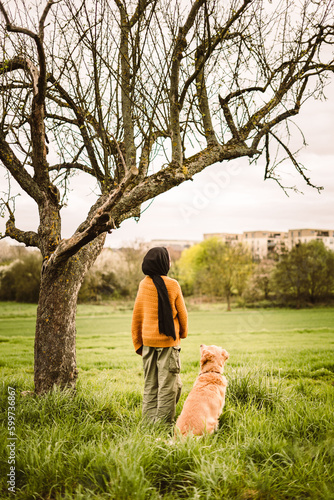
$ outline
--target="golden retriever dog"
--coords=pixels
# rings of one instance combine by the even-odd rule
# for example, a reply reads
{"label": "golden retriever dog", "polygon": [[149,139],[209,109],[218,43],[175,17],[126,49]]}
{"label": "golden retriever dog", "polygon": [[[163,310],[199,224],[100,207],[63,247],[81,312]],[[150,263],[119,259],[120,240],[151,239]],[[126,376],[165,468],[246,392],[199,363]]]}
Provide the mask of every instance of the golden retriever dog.
{"label": "golden retriever dog", "polygon": [[176,435],[180,434],[184,435],[191,434],[198,436],[207,433],[212,434],[218,427],[218,420],[224,406],[227,383],[226,377],[222,375],[225,361],[229,358],[229,354],[225,349],[213,345],[209,346],[202,344],[200,347],[200,373],[195,382],[185,402],[181,413],[177,420],[175,430]]}

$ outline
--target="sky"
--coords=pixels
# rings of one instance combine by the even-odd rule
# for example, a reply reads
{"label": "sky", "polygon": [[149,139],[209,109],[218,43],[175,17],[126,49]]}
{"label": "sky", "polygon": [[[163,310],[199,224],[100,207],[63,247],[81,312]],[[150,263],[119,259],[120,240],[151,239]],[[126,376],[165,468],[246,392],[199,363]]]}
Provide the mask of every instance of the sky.
{"label": "sky", "polygon": [[[123,222],[121,227],[107,236],[106,246],[115,248],[141,241],[150,241],[155,239],[202,240],[203,234],[221,232],[240,233],[244,231],[261,230],[286,231],[290,229],[305,228],[334,229],[334,80],[326,89],[327,101],[318,101],[310,100],[302,107],[299,115],[293,120],[303,131],[308,145],[298,154],[298,159],[308,170],[307,174],[313,183],[324,188],[320,193],[315,189],[306,185],[305,181],[294,172],[293,165],[287,161],[282,173],[282,182],[285,186],[296,185],[299,192],[289,191],[289,197],[274,180],[264,180],[264,159],[260,159],[257,164],[249,164],[248,159],[238,159],[213,165],[195,176],[193,181],[188,181],[143,205],[139,223],[132,219]],[[68,206],[62,210],[62,234],[67,239],[84,219],[95,198],[91,186],[87,184],[87,179],[84,175],[75,179],[75,185],[70,194]],[[37,230],[38,216],[36,207],[27,197],[22,196],[16,199],[16,225],[23,230]],[[296,138],[296,145],[302,143],[297,127],[294,131]],[[0,177],[0,191],[6,190],[6,181]],[[0,231],[4,231],[5,219],[0,219]]]}

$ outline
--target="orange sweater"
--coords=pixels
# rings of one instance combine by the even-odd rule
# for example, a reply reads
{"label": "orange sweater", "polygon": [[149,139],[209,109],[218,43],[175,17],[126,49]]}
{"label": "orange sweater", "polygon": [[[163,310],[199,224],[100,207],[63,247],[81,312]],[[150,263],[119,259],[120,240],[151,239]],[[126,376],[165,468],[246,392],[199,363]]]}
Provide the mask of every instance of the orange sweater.
{"label": "orange sweater", "polygon": [[182,293],[179,283],[175,280],[166,276],[162,276],[167,288],[168,293],[173,315],[175,328],[176,340],[159,332],[158,323],[158,294],[152,279],[147,276],[140,282],[134,307],[131,327],[133,344],[136,351],[144,345],[151,347],[169,347],[179,345],[181,338],[187,338],[188,328],[187,312]]}

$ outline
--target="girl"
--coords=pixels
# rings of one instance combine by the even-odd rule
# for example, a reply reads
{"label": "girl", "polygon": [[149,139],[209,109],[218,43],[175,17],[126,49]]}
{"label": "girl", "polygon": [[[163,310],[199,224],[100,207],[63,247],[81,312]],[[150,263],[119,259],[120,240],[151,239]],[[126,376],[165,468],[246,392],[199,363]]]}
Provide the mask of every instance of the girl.
{"label": "girl", "polygon": [[180,378],[180,339],[187,337],[188,329],[187,312],[179,283],[175,280],[167,277],[171,262],[167,249],[163,247],[156,247],[149,250],[143,259],[142,268],[143,272],[146,276],[140,283],[134,307],[132,322],[132,339],[136,352],[143,357],[144,378],[143,415],[152,422],[163,421],[171,424],[175,416],[175,409],[181,393],[182,384]]}

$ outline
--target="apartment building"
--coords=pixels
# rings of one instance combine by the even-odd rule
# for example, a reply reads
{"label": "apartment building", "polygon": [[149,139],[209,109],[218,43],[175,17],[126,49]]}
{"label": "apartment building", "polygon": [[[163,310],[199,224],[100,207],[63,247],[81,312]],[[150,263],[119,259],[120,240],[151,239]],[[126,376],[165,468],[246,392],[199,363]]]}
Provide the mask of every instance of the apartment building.
{"label": "apartment building", "polygon": [[[290,249],[298,243],[306,243],[315,239],[323,241],[326,248],[334,251],[334,230],[322,229],[292,229],[286,232],[258,230],[252,231],[246,231],[242,233],[207,233],[202,236],[204,240],[214,237],[218,238],[225,243],[232,245],[242,243],[249,248],[255,260],[259,260],[269,257],[274,254],[280,254],[285,251]],[[154,246],[165,246],[176,260],[181,255],[182,251],[200,242],[193,240],[178,240],[156,239],[146,244],[148,249]]]}
{"label": "apartment building", "polygon": [[334,230],[322,229],[293,229],[288,231],[288,248],[290,249],[298,243],[307,243],[313,240],[318,240],[323,241],[325,247],[329,249],[334,251]]}
{"label": "apartment building", "polygon": [[242,238],[242,242],[250,249],[254,259],[260,260],[274,254],[280,254],[287,249],[288,237],[288,233],[284,232],[260,231],[254,231],[248,232],[248,231],[243,233]]}
{"label": "apartment building", "polygon": [[248,231],[241,234],[231,233],[211,233],[203,235],[204,239],[215,237],[219,238],[225,243],[233,244],[242,243],[249,248],[252,254],[253,258],[259,260],[267,257],[273,253],[281,253],[287,246],[288,233],[267,231],[261,231]]}
{"label": "apartment building", "polygon": [[280,254],[286,250],[289,250],[298,243],[306,243],[313,240],[321,240],[327,248],[334,251],[334,230],[304,229],[294,229],[287,232],[263,231],[246,231],[241,234],[233,233],[212,233],[203,235],[204,239],[215,237],[220,238],[224,243],[235,244],[241,242],[249,248],[252,254],[254,259],[259,260],[269,257],[274,254]]}

